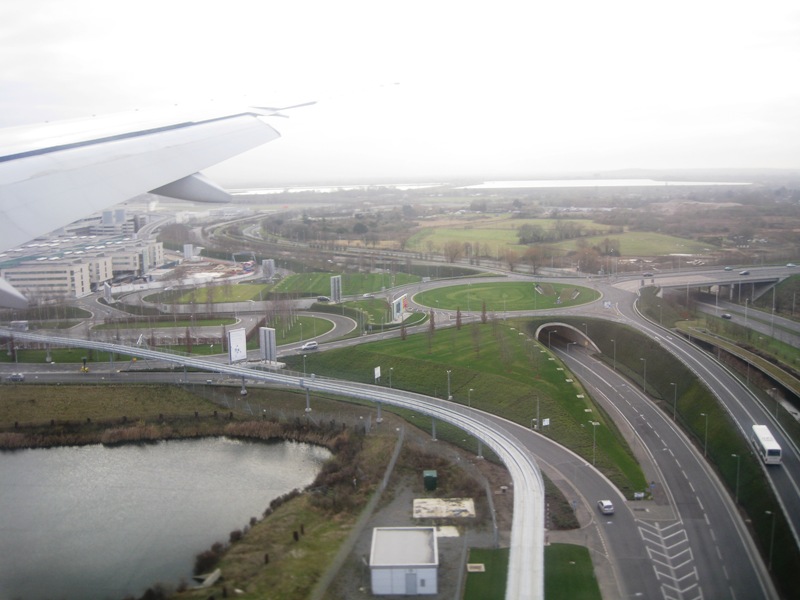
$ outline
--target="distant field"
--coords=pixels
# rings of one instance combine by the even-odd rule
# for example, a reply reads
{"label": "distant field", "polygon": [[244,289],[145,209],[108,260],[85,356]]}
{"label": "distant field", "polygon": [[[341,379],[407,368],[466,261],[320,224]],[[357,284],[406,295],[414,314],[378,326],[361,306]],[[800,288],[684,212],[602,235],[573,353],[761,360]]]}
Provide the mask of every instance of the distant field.
{"label": "distant field", "polygon": [[[520,226],[527,224],[537,225],[546,231],[554,229],[557,221],[553,219],[512,219],[509,214],[501,217],[494,216],[476,220],[453,221],[428,227],[414,234],[408,241],[408,248],[415,251],[427,252],[429,240],[434,243],[434,248],[440,251],[446,243],[453,241],[484,244],[488,244],[492,249],[492,254],[496,253],[497,246],[515,247],[519,246],[518,242],[517,231]],[[597,226],[587,219],[570,219],[569,222],[587,229]]]}
{"label": "distant field", "polygon": [[[640,232],[626,232],[622,234],[587,237],[579,239],[591,245],[599,244],[606,238],[620,241],[620,255],[624,257],[631,256],[657,256],[673,254],[699,254],[719,249],[709,244],[682,238],[650,232]],[[576,250],[578,240],[572,239],[552,245],[558,249],[567,252]]]}
{"label": "distant field", "polygon": [[[554,230],[558,221],[554,219],[514,219],[509,216],[496,216],[478,220],[474,218],[462,221],[454,219],[446,222],[439,222],[416,233],[409,239],[408,248],[420,252],[428,252],[429,241],[433,246],[433,251],[441,253],[448,242],[455,241],[462,243],[480,244],[489,255],[498,256],[503,249],[514,249],[520,252],[527,246],[518,244],[517,229],[524,224],[536,225],[547,231]],[[717,249],[709,244],[672,236],[648,232],[633,232],[627,231],[623,233],[594,235],[546,244],[565,253],[576,251],[579,239],[592,245],[600,244],[606,238],[620,241],[621,256],[650,256],[674,254],[695,254]],[[606,228],[587,219],[570,219],[564,221],[581,227],[584,232]]]}

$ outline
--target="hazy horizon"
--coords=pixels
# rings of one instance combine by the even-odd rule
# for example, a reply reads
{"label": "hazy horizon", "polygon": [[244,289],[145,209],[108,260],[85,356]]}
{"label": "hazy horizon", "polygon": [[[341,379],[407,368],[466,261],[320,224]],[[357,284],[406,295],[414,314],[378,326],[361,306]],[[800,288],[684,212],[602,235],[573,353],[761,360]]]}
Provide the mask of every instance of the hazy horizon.
{"label": "hazy horizon", "polygon": [[760,4],[679,0],[664,8],[632,0],[562,3],[505,0],[492,4],[448,0],[432,3],[413,0],[397,5],[366,0],[295,3],[241,0],[224,5],[146,0],[123,6],[98,0],[33,0],[0,5],[0,35],[4,50],[0,63],[0,127],[145,108],[207,102],[279,106],[317,99],[317,105],[290,111],[290,118],[269,120],[283,137],[207,171],[226,187],[239,180],[275,185],[344,181],[484,180],[629,170],[746,169],[800,169],[800,80],[793,75],[800,60],[800,6],[788,0]]}

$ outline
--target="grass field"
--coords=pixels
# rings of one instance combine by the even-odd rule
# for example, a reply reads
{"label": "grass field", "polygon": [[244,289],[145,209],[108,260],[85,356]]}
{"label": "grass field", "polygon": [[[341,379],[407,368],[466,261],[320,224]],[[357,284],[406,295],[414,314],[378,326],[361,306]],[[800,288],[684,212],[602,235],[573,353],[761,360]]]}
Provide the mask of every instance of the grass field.
{"label": "grass field", "polygon": [[172,304],[195,304],[202,305],[207,303],[228,302],[243,302],[251,300],[257,301],[266,296],[269,286],[258,284],[241,283],[237,284],[207,285],[189,290],[178,290],[161,292],[147,296],[142,300],[146,302]]}
{"label": "grass field", "polygon": [[[519,241],[517,233],[519,227],[526,224],[539,226],[545,231],[550,231],[556,227],[556,221],[552,219],[514,219],[510,214],[501,216],[488,216],[477,218],[473,216],[460,220],[451,220],[444,224],[424,228],[413,235],[408,242],[408,249],[420,252],[428,252],[429,241],[433,245],[434,251],[441,252],[446,244],[453,241],[473,244],[477,243],[488,250],[488,255],[497,255],[498,249],[511,248],[519,248]],[[585,219],[570,219],[569,222],[585,227],[592,227],[592,221]]]}
{"label": "grass field", "polygon": [[[346,296],[377,292],[397,286],[420,281],[420,277],[401,272],[393,273],[347,273],[342,275],[342,294]],[[298,273],[285,278],[276,284],[271,290],[277,293],[308,295],[331,295],[330,278],[334,275],[330,273]]]}
{"label": "grass field", "polygon": [[493,599],[502,600],[505,596],[509,554],[509,548],[491,549],[484,549],[470,548],[468,562],[475,564],[484,564],[484,572],[467,573],[464,591],[463,600],[484,600]]}
{"label": "grass field", "polygon": [[[514,219],[509,215],[501,217],[494,216],[478,219],[452,220],[447,223],[424,228],[413,235],[408,242],[408,249],[420,252],[428,252],[430,247],[436,252],[442,252],[446,244],[453,241],[473,244],[478,243],[483,249],[480,254],[497,257],[501,256],[504,249],[512,249],[522,252],[526,246],[520,245],[517,233],[519,227],[526,224],[536,225],[545,231],[555,230],[558,221],[554,219]],[[623,257],[702,253],[714,249],[707,244],[688,239],[650,232],[626,231],[624,233],[589,235],[558,242],[550,242],[546,244],[564,254],[575,251],[578,246],[578,241],[587,242],[590,246],[598,244],[607,238],[620,241],[620,252]],[[581,227],[585,231],[607,229],[606,225],[599,225],[587,219],[568,219],[569,224]]]}
{"label": "grass field", "polygon": [[[619,250],[622,257],[650,256],[660,256],[674,254],[699,254],[719,249],[702,242],[651,232],[628,231],[622,234],[607,235],[579,238],[581,242],[586,242],[591,246],[599,244],[606,238],[618,240],[620,244]],[[579,241],[574,239],[553,244],[554,248],[559,249],[563,252],[571,252],[577,250]]]}
{"label": "grass field", "polygon": [[509,311],[532,310],[560,308],[584,304],[600,298],[599,292],[589,288],[574,285],[525,282],[491,283],[486,282],[437,288],[422,292],[414,296],[415,302],[434,308],[477,312],[481,310],[485,301],[487,312],[496,313]]}
{"label": "grass field", "polygon": [[601,600],[602,596],[595,576],[589,551],[586,547],[569,544],[551,544],[545,548],[545,597],[549,600]]}
{"label": "grass field", "polygon": [[[487,323],[437,330],[432,334],[416,334],[404,340],[396,339],[361,345],[341,350],[331,350],[314,356],[307,369],[318,374],[372,384],[374,367],[380,366],[384,378],[382,383],[388,386],[388,374],[391,370],[394,387],[442,398],[448,393],[448,371],[450,371],[450,392],[455,401],[495,413],[528,427],[539,412],[541,418],[550,418],[552,425],[545,433],[590,461],[593,457],[593,431],[585,426],[587,410],[591,409],[594,420],[603,423],[596,431],[596,464],[628,497],[646,488],[646,481],[630,451],[612,422],[593,404],[587,391],[569,377],[562,364],[526,333],[523,319],[507,323],[495,320]],[[287,365],[298,370],[302,369],[302,357],[286,357]],[[464,436],[455,433],[459,438],[451,441],[459,443]]]}

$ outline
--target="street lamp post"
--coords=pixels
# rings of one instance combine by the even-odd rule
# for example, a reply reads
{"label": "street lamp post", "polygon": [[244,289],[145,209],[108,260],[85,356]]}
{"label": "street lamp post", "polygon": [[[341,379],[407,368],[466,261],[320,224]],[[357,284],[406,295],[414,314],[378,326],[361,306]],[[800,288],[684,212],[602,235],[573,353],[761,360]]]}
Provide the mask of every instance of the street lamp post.
{"label": "street lamp post", "polygon": [[613,370],[616,370],[616,344],[615,339],[611,339],[610,341],[612,342],[613,346]]}
{"label": "street lamp post", "polygon": [[392,387],[392,378],[393,368],[390,367],[389,372],[389,382],[390,390]]}
{"label": "street lamp post", "polygon": [[592,463],[594,467],[596,461],[596,429],[597,427],[600,423],[596,421],[589,421],[589,422],[593,427],[593,459]]}
{"label": "street lamp post", "polygon": [[707,455],[707,446],[708,424],[708,414],[704,413],[701,413],[700,416],[704,417],[705,421],[704,434],[704,457],[708,456]]}
{"label": "street lamp post", "polygon": [[307,356],[305,353],[303,356],[303,372],[304,378],[306,375],[306,360]]}
{"label": "street lamp post", "polygon": [[777,393],[777,388],[771,388],[772,395],[776,405],[775,408],[775,414],[776,422],[778,419],[778,412],[780,404]]}
{"label": "street lamp post", "polygon": [[740,469],[740,455],[736,454],[731,454],[731,456],[737,459],[736,481],[735,486],[735,503],[738,504],[739,483]]}
{"label": "street lamp post", "polygon": [[582,325],[584,328],[584,332],[587,338],[588,336],[588,328],[586,323],[582,323]]}
{"label": "street lamp post", "polygon": [[677,387],[676,383],[671,382],[670,385],[673,386],[674,390],[673,412],[673,421],[676,421],[677,403]]}
{"label": "street lamp post", "polygon": [[300,320],[299,322],[300,330],[300,341],[302,344],[303,340],[303,324]]}
{"label": "street lamp post", "polygon": [[645,358],[640,358],[641,361],[643,361],[644,368],[643,369],[643,391],[646,395],[646,367],[647,363]]}
{"label": "street lamp post", "polygon": [[447,400],[451,400],[452,399],[451,392],[450,380],[451,370],[447,370]]}
{"label": "street lamp post", "polygon": [[574,345],[578,343],[576,342],[572,341],[574,342],[568,342],[567,346],[568,350],[569,353],[571,349],[571,345]]}
{"label": "street lamp post", "polygon": [[775,522],[775,511],[771,511],[767,510],[769,511],[765,511],[765,514],[771,515],[772,519],[771,527],[771,531],[770,544],[768,560],[768,570],[771,571],[772,569],[773,549],[774,547]]}
{"label": "street lamp post", "polygon": [[468,407],[471,407],[471,393],[474,391],[471,387],[468,391]]}

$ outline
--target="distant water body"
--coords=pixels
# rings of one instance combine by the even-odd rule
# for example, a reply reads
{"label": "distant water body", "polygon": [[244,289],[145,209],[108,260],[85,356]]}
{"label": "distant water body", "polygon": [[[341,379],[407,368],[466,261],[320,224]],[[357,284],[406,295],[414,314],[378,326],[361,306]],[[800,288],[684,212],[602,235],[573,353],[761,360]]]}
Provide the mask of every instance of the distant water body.
{"label": "distant water body", "polygon": [[537,188],[586,188],[609,187],[670,187],[693,186],[715,186],[752,185],[745,182],[704,182],[682,181],[661,181],[649,179],[576,179],[572,180],[528,180],[506,181],[490,181],[475,185],[466,186],[459,189],[514,189]]}
{"label": "distant water body", "polygon": [[120,600],[127,595],[141,596],[147,588],[158,582],[177,585],[181,579],[190,580],[195,556],[218,541],[227,542],[231,531],[245,527],[252,516],[260,518],[272,499],[311,483],[330,454],[327,449],[293,442],[255,443],[220,438],[201,440],[170,441],[152,445],[115,447],[92,446],[3,452],[0,457],[0,600]]}

